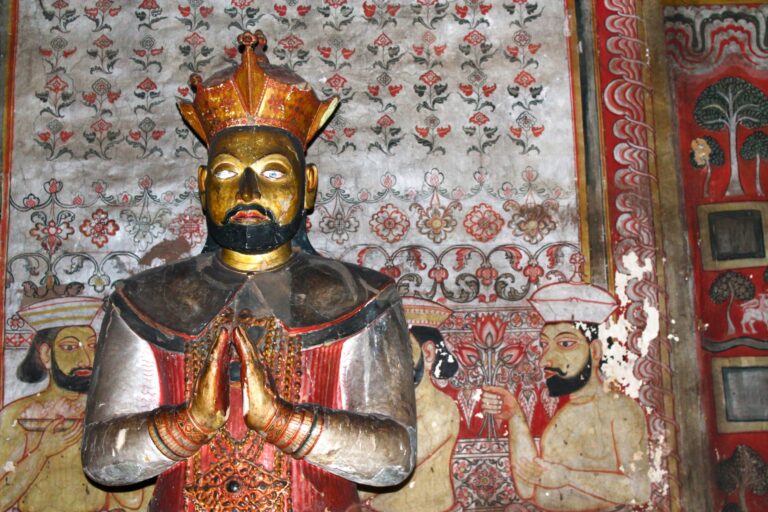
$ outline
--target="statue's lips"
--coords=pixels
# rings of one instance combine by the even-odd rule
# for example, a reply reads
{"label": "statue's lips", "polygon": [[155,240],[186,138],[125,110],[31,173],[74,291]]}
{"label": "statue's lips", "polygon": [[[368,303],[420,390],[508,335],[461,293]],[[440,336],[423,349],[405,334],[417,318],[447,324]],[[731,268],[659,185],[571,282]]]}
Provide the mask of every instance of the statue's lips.
{"label": "statue's lips", "polygon": [[224,220],[224,224],[255,225],[273,221],[274,219],[272,212],[260,205],[253,204],[251,205],[239,205],[230,210],[227,214]]}

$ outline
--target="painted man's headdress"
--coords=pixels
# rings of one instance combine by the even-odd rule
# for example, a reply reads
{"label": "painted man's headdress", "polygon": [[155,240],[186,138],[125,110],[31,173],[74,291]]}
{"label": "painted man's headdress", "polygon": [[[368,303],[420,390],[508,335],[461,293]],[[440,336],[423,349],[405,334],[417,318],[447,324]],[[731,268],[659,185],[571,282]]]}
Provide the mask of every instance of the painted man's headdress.
{"label": "painted man's headdress", "polygon": [[260,30],[253,33],[246,31],[238,37],[238,42],[243,46],[242,61],[237,67],[226,69],[216,73],[204,81],[199,74],[192,75],[190,82],[195,91],[194,101],[181,101],[178,105],[183,117],[199,137],[207,144],[219,132],[227,128],[245,126],[267,126],[283,129],[295,136],[305,149],[334,111],[339,101],[335,96],[323,101],[319,99],[306,81],[285,67],[271,65],[265,54],[266,38]]}
{"label": "painted man's headdress", "polygon": [[36,332],[44,329],[77,326],[96,325],[102,312],[103,299],[92,297],[74,296],[72,297],[59,297],[31,304],[19,310],[18,315]]}

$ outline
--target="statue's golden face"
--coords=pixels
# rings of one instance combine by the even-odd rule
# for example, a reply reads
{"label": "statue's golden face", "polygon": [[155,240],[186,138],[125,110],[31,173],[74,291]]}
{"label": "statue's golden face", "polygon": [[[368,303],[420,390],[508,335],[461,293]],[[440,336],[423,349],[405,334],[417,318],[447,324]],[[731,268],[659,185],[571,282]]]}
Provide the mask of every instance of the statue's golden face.
{"label": "statue's golden face", "polygon": [[199,186],[202,204],[211,222],[220,226],[226,224],[246,226],[255,226],[272,221],[281,226],[288,224],[305,209],[310,209],[314,204],[317,182],[316,172],[313,166],[304,169],[302,156],[288,135],[278,130],[250,127],[226,130],[214,139],[209,149],[209,165],[199,169]]}

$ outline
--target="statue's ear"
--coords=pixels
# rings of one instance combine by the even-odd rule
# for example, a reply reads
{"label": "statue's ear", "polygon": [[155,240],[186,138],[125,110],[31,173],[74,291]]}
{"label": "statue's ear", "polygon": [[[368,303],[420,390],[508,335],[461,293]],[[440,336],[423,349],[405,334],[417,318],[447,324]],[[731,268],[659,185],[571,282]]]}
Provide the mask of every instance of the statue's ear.
{"label": "statue's ear", "polygon": [[51,347],[46,343],[41,343],[38,348],[38,353],[41,361],[47,369],[51,370]]}
{"label": "statue's ear", "polygon": [[314,207],[317,193],[318,181],[318,170],[315,164],[307,164],[305,171],[305,185],[304,208],[307,211],[311,211]]}
{"label": "statue's ear", "polygon": [[198,183],[199,195],[201,203],[202,209],[205,210],[206,208],[205,193],[205,184],[207,177],[208,171],[206,166],[202,165],[198,167]]}

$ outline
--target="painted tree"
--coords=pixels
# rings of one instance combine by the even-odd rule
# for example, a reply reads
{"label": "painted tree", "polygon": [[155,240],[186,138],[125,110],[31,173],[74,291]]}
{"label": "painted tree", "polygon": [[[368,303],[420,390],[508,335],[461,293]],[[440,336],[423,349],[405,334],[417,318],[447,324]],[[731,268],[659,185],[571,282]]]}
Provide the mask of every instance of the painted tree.
{"label": "painted tree", "polygon": [[768,97],[757,87],[744,79],[736,77],[726,77],[705,88],[697,99],[694,109],[693,116],[700,127],[714,131],[727,130],[729,139],[730,179],[725,195],[740,195],[744,193],[740,180],[737,149],[736,148],[737,130],[740,125],[750,128],[756,128],[765,124],[768,110]]}
{"label": "painted tree", "polygon": [[725,505],[722,512],[749,512],[746,496],[748,490],[759,497],[768,494],[768,467],[759,454],[749,446],[741,444],[736,447],[731,457],[723,460],[718,463],[715,470],[717,483],[721,490],[727,494],[737,492],[738,504],[730,503]]}
{"label": "painted tree", "polygon": [[722,166],[725,162],[725,156],[721,146],[713,137],[707,136],[692,140],[691,145],[690,160],[693,167],[697,169],[705,169],[706,171],[703,189],[704,190],[703,197],[709,197],[709,185],[711,176],[712,166]]}
{"label": "painted tree", "polygon": [[755,298],[755,287],[751,280],[739,272],[733,271],[728,271],[722,273],[714,280],[709,289],[709,296],[713,303],[717,304],[728,303],[726,312],[727,326],[727,335],[731,335],[735,334],[735,328],[731,316],[731,309],[735,300],[745,301]]}
{"label": "painted tree", "polygon": [[755,177],[757,194],[764,195],[761,184],[760,169],[761,159],[768,158],[768,134],[762,131],[756,131],[747,137],[741,148],[740,155],[745,160],[756,160],[755,167]]}

